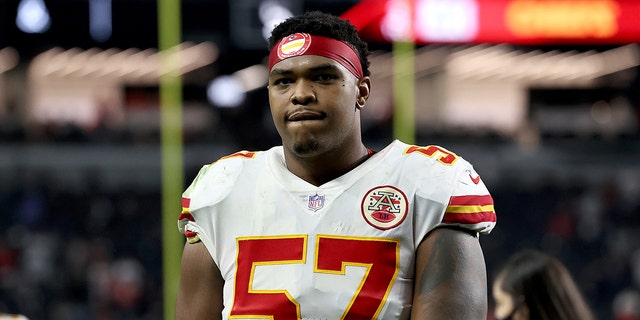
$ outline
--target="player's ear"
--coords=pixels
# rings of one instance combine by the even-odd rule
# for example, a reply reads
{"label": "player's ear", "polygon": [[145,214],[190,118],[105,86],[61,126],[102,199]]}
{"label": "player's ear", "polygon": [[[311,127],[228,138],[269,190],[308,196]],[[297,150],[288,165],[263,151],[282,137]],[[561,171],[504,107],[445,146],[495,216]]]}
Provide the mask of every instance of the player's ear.
{"label": "player's ear", "polygon": [[371,82],[370,77],[366,76],[359,79],[357,84],[358,92],[356,99],[356,108],[361,110],[364,106],[370,95],[371,86]]}

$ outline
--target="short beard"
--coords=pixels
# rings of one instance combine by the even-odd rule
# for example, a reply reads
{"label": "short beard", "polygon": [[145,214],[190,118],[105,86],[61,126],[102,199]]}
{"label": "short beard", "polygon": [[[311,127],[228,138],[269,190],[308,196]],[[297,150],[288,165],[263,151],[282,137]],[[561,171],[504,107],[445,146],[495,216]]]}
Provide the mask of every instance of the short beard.
{"label": "short beard", "polygon": [[293,149],[294,153],[301,156],[307,154],[312,153],[320,149],[320,145],[317,140],[313,140],[305,143],[301,143],[299,142],[294,144]]}

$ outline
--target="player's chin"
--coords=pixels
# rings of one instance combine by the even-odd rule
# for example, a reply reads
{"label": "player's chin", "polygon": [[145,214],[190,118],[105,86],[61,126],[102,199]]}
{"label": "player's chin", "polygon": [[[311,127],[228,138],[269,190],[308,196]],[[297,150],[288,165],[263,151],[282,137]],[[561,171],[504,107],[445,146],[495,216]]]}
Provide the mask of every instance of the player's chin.
{"label": "player's chin", "polygon": [[312,155],[318,152],[322,148],[320,143],[317,139],[311,138],[304,139],[300,139],[296,140],[293,144],[292,149],[296,155],[303,156],[307,156]]}

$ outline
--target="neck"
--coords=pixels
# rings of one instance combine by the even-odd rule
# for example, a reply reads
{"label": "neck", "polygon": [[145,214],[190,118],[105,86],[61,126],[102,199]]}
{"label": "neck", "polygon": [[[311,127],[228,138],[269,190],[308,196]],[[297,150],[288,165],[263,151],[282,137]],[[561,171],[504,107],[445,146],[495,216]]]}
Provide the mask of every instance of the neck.
{"label": "neck", "polygon": [[369,158],[370,154],[368,150],[361,142],[358,147],[347,150],[331,150],[319,155],[307,157],[299,156],[285,150],[285,160],[287,167],[292,173],[311,184],[319,186],[343,175],[355,168]]}

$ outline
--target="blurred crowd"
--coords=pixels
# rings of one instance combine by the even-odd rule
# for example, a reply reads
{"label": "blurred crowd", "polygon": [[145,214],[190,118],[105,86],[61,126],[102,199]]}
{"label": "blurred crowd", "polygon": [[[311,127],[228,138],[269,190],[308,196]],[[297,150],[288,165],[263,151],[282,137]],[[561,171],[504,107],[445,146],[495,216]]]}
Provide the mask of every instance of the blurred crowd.
{"label": "blurred crowd", "polygon": [[17,182],[13,187],[0,191],[0,312],[24,314],[31,319],[94,319],[98,320],[117,319],[162,319],[162,281],[160,218],[160,197],[159,193],[124,190],[117,192],[102,192],[98,185],[87,188],[85,192],[73,192],[57,190],[46,183],[47,179],[43,175],[41,183],[25,185]]}

